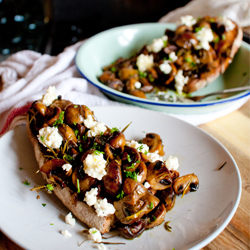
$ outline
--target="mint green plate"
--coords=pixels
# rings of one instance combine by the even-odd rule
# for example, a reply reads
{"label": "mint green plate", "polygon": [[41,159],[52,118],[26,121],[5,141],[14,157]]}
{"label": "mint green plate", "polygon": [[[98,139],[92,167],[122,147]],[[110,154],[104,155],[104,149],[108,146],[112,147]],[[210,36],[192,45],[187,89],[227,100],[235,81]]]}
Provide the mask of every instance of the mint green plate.
{"label": "mint green plate", "polygon": [[[154,38],[158,38],[163,36],[166,29],[175,29],[175,24],[167,23],[145,23],[143,24],[136,24],[118,27],[100,33],[88,39],[78,50],[75,61],[77,67],[82,76],[88,80],[92,84],[97,87],[110,98],[116,101],[139,106],[145,108],[158,111],[175,114],[203,114],[229,108],[231,106],[238,106],[244,103],[249,97],[250,91],[246,91],[236,94],[232,94],[226,98],[218,99],[214,97],[198,103],[176,103],[161,101],[156,101],[137,97],[114,90],[99,82],[97,78],[102,72],[102,68],[111,63],[120,57],[128,58],[136,52],[138,52],[143,45],[151,43]],[[248,85],[250,84],[249,72],[250,66],[250,44],[243,42],[233,61],[224,74],[220,76],[214,81],[204,88],[193,93],[193,95],[205,94],[225,89]]]}

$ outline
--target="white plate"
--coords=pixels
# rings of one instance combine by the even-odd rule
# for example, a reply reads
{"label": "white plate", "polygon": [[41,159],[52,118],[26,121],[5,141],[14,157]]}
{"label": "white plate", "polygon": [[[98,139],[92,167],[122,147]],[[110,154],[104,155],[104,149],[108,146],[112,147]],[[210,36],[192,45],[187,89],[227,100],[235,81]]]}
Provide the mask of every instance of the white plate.
{"label": "white plate", "polygon": [[[130,107],[94,107],[93,109],[99,121],[103,121],[109,127],[123,128],[132,121],[125,133],[126,138],[139,140],[144,137],[146,132],[156,132],[162,136],[166,157],[173,154],[179,158],[180,166],[180,175],[195,173],[200,181],[200,187],[197,192],[191,193],[182,198],[178,196],[174,209],[167,213],[165,220],[170,222],[172,232],[166,231],[163,225],[143,233],[141,237],[132,241],[117,237],[107,240],[115,242],[125,242],[125,245],[108,245],[108,249],[152,249],[173,250],[200,249],[217,237],[231,220],[238,206],[241,194],[241,180],[239,171],[234,160],[226,149],[216,140],[198,128],[175,118],[153,111]],[[79,220],[74,227],[67,225],[64,221],[65,215],[69,212],[55,196],[40,192],[40,199],[36,199],[36,192],[29,191],[33,186],[45,184],[40,174],[35,173],[38,167],[34,157],[33,149],[27,135],[25,126],[20,126],[4,135],[0,140],[0,163],[1,167],[0,184],[0,220],[1,230],[16,243],[26,249],[34,249],[38,250],[49,249],[72,250],[81,248],[77,245],[86,238],[81,232],[85,227]],[[95,245],[89,241],[82,243],[82,249],[96,249]],[[66,238],[60,234],[60,230],[68,229],[72,234],[72,238]],[[22,183],[26,179],[31,183],[28,187]],[[221,170],[217,170],[224,162],[228,162]],[[42,204],[46,204],[45,208]]]}

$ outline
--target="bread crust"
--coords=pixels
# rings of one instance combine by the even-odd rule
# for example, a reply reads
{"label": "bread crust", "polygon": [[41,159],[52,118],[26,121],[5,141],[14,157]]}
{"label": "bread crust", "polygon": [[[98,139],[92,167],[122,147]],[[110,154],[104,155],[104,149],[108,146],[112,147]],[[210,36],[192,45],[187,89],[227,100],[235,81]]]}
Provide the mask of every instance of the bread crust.
{"label": "bread crust", "polygon": [[[111,228],[114,223],[115,219],[114,215],[110,215],[105,217],[98,217],[94,209],[88,205],[84,202],[77,199],[76,200],[77,194],[71,191],[69,187],[61,188],[57,183],[53,190],[55,194],[62,202],[76,217],[90,228],[94,227],[99,230],[103,234],[109,232]],[[33,146],[36,160],[40,169],[45,164],[45,159],[42,154],[38,140],[31,130],[29,124],[29,117],[27,114],[27,121],[26,125],[29,138]],[[46,174],[41,172],[43,177],[47,183],[53,183],[47,178]]]}
{"label": "bread crust", "polygon": [[231,50],[230,57],[225,58],[225,60],[221,61],[221,65],[211,72],[209,72],[207,77],[203,79],[196,79],[192,81],[185,86],[184,87],[185,92],[189,93],[194,92],[205,87],[206,86],[210,83],[212,82],[222,74],[223,74],[229,65],[232,61],[232,59],[235,55],[239,48],[240,48],[243,37],[243,33],[242,28],[235,23],[234,24],[236,25],[237,29],[237,34],[235,39],[232,45]]}

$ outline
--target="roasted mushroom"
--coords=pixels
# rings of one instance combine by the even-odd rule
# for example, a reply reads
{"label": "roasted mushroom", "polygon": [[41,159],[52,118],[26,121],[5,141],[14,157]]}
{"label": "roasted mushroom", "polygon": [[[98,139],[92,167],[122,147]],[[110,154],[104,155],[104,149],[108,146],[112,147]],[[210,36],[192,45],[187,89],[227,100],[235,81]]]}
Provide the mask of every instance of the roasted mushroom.
{"label": "roasted mushroom", "polygon": [[148,145],[150,154],[151,153],[158,152],[159,155],[163,156],[164,154],[163,146],[162,141],[159,135],[155,133],[147,133],[145,138],[142,139],[142,143]]}
{"label": "roasted mushroom", "polygon": [[147,224],[146,229],[149,229],[155,227],[159,225],[164,221],[166,213],[166,209],[164,205],[161,203],[156,209],[154,213],[150,216],[150,219],[148,223]]}
{"label": "roasted mushroom", "polygon": [[129,239],[133,239],[141,235],[146,228],[147,223],[146,220],[139,220],[130,225],[126,225],[125,227],[121,228],[121,233],[124,238]]}

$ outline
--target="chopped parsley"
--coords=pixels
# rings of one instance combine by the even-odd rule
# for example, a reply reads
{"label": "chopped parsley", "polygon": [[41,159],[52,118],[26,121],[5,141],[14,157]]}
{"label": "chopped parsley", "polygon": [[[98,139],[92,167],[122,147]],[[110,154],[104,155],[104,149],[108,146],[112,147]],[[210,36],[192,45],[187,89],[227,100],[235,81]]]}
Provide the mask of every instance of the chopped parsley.
{"label": "chopped parsley", "polygon": [[50,225],[55,225],[52,223],[50,223]]}
{"label": "chopped parsley", "polygon": [[116,131],[120,131],[119,130],[117,127],[113,127],[115,128],[112,128],[110,132],[113,133]]}
{"label": "chopped parsley", "polygon": [[150,73],[148,77],[150,82],[154,82],[154,79],[152,75]]}
{"label": "chopped parsley", "polygon": [[80,193],[80,183],[78,178],[77,181],[77,193]]}
{"label": "chopped parsley", "polygon": [[73,160],[73,157],[69,155],[65,155],[64,154],[63,159],[69,162]]}
{"label": "chopped parsley", "polygon": [[222,35],[222,40],[225,40],[226,38],[225,34]]}
{"label": "chopped parsley", "polygon": [[115,197],[118,199],[122,199],[124,197],[124,193],[123,190]]}
{"label": "chopped parsley", "polygon": [[74,130],[75,135],[77,136],[79,132],[78,130]]}
{"label": "chopped parsley", "polygon": [[153,209],[153,203],[152,200],[149,206],[150,209]]}
{"label": "chopped parsley", "polygon": [[74,105],[74,108],[78,108],[78,105]]}
{"label": "chopped parsley", "polygon": [[83,140],[86,141],[87,141],[87,135],[83,135]]}
{"label": "chopped parsley", "polygon": [[219,37],[217,37],[214,39],[214,43],[217,44],[219,41]]}
{"label": "chopped parsley", "polygon": [[192,62],[192,58],[188,57],[187,57],[183,60],[186,62]]}
{"label": "chopped parsley", "polygon": [[52,125],[55,126],[56,126],[60,124],[63,124],[63,120],[65,111],[62,111],[59,115],[59,117],[57,121]]}
{"label": "chopped parsley", "polygon": [[141,147],[135,148],[139,151],[143,150],[143,145],[139,146]]}
{"label": "chopped parsley", "polygon": [[44,207],[47,205],[44,203],[41,205]]}
{"label": "chopped parsley", "polygon": [[196,27],[195,30],[195,32],[199,32],[202,28],[203,27]]}
{"label": "chopped parsley", "polygon": [[82,152],[83,152],[82,144],[80,144],[78,149],[79,149],[80,154]]}
{"label": "chopped parsley", "polygon": [[116,68],[114,67],[115,66],[111,67],[111,72],[115,73],[116,72]]}
{"label": "chopped parsley", "polygon": [[96,150],[95,149],[94,154],[97,155],[104,154],[104,152]]}
{"label": "chopped parsley", "polygon": [[21,168],[20,166],[19,170],[23,170],[22,166]]}
{"label": "chopped parsley", "polygon": [[52,191],[53,189],[53,185],[51,184],[47,184],[46,186],[49,191]]}
{"label": "chopped parsley", "polygon": [[125,171],[125,174],[127,178],[131,178],[137,181],[137,177],[138,175],[135,171],[133,172],[129,171]]}
{"label": "chopped parsley", "polygon": [[30,185],[30,182],[28,180],[24,180],[23,183],[24,184],[28,186]]}
{"label": "chopped parsley", "polygon": [[41,141],[43,142],[44,140],[44,136],[40,136]]}
{"label": "chopped parsley", "polygon": [[131,161],[130,155],[127,155],[127,158],[128,162],[132,162]]}
{"label": "chopped parsley", "polygon": [[100,151],[100,145],[96,144],[98,143],[93,143],[92,149],[97,149],[95,150]]}
{"label": "chopped parsley", "polygon": [[147,77],[147,73],[145,72],[143,72],[139,71],[139,78],[143,78],[144,76],[144,78]]}
{"label": "chopped parsley", "polygon": [[[132,163],[132,165],[128,167],[126,167],[126,169],[130,169],[135,167],[135,163]],[[136,160],[136,163],[140,163],[139,159],[137,162]]]}

